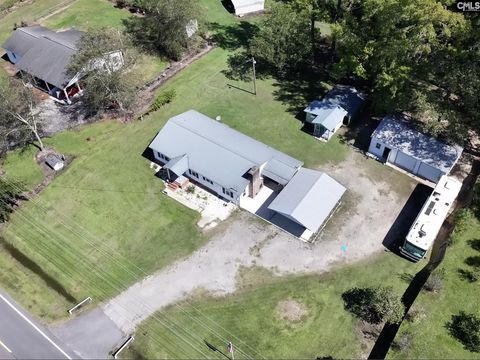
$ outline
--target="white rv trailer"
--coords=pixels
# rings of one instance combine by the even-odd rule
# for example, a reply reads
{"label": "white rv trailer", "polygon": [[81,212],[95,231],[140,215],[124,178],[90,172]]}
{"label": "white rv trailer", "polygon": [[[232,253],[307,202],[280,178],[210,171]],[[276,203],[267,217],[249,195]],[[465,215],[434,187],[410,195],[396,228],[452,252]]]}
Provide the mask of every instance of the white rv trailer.
{"label": "white rv trailer", "polygon": [[406,257],[416,262],[425,257],[426,252],[432,245],[458,194],[461,188],[462,184],[458,181],[450,177],[443,175],[440,179],[432,193],[425,203],[409,231],[403,244],[400,248],[400,252]]}

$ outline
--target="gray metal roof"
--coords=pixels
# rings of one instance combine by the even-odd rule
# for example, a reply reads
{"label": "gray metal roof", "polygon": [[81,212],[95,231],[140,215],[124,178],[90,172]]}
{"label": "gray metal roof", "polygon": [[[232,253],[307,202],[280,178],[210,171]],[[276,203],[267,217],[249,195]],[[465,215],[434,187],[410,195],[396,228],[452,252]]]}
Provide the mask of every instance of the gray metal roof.
{"label": "gray metal roof", "polygon": [[186,155],[182,155],[184,156],[179,156],[168,161],[164,166],[164,168],[170,169],[172,171],[178,176],[182,176],[188,169],[188,156]]}
{"label": "gray metal roof", "polygon": [[342,85],[336,85],[332,90],[328,92],[322,100],[315,100],[309,104],[309,106],[303,111],[319,116],[324,109],[330,109],[338,106],[342,108],[347,112],[349,116],[354,116],[361,108],[365,100],[365,96],[359,92],[353,87]]}
{"label": "gray metal roof", "polygon": [[303,163],[258,141],[239,132],[194,110],[190,110],[170,119],[156,136],[149,147],[171,158],[187,155],[190,169],[194,170],[222,186],[242,191],[249,182],[244,176],[254,165],[259,166],[274,160],[269,170],[281,178],[289,180]]}
{"label": "gray metal roof", "polygon": [[268,207],[270,209],[286,216],[294,220],[312,232],[316,232],[327,219],[336,206],[339,201],[346,190],[347,189],[325,173],[318,171],[304,168],[300,168],[296,174]]}
{"label": "gray metal roof", "polygon": [[387,115],[381,122],[371,136],[391,148],[398,150],[448,174],[461,155],[463,148],[457,145],[449,145],[435,138],[422,133],[404,119],[397,116]]}
{"label": "gray metal roof", "polygon": [[336,107],[324,108],[317,112],[317,116],[315,118],[312,122],[321,125],[328,130],[332,132],[334,131],[338,124],[343,123],[344,117],[348,114],[345,110],[339,106],[334,106]]}
{"label": "gray metal roof", "polygon": [[74,29],[71,29],[66,31],[56,32],[40,26],[17,28],[10,37],[2,46],[5,50],[10,50],[21,58],[15,65],[17,69],[24,71],[60,88],[64,88],[73,77],[67,75],[67,71],[71,58],[76,51],[75,45],[81,37],[83,33]]}

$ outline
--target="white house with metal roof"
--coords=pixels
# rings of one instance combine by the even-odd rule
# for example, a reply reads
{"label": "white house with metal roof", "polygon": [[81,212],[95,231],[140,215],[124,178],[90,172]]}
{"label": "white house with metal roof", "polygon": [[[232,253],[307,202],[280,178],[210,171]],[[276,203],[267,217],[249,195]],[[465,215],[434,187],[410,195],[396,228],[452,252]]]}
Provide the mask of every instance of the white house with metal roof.
{"label": "white house with metal roof", "polygon": [[[21,74],[26,74],[31,78],[32,84],[47,92],[53,97],[58,100],[70,103],[72,97],[82,91],[78,82],[83,74],[79,73],[75,75],[67,74],[71,59],[77,51],[77,44],[84,32],[73,29],[62,31],[54,31],[41,26],[18,27],[2,46],[6,53],[9,60]],[[123,56],[120,50],[106,54],[103,59],[97,59],[91,64],[92,68],[103,67],[107,60],[114,67],[123,66]]]}
{"label": "white house with metal roof", "polygon": [[242,16],[251,13],[262,11],[264,10],[265,0],[231,0],[234,7],[235,13],[235,15],[240,16]]}
{"label": "white house with metal roof", "polygon": [[433,137],[427,135],[419,131],[404,118],[398,116],[388,115],[381,122],[371,136],[371,141],[368,152],[379,160],[390,163],[415,175],[428,180],[437,184],[442,175],[448,175],[462,154],[463,148],[457,145],[449,145]]}
{"label": "white house with metal roof", "polygon": [[365,96],[357,91],[354,87],[342,85],[338,85],[328,92],[322,100],[313,100],[304,111],[306,114],[305,121],[313,126],[312,132],[314,136],[320,139],[328,141],[344,123],[349,123],[351,119],[359,113],[365,101]]}
{"label": "white house with metal roof", "polygon": [[261,192],[265,182],[273,182],[277,188],[282,189],[269,208],[313,233],[317,232],[335,208],[346,189],[324,173],[302,168],[302,162],[233,129],[194,110],[190,110],[170,119],[149,145],[155,159],[162,165],[167,177],[171,181],[184,176],[205,187],[219,196],[240,206],[254,198]]}

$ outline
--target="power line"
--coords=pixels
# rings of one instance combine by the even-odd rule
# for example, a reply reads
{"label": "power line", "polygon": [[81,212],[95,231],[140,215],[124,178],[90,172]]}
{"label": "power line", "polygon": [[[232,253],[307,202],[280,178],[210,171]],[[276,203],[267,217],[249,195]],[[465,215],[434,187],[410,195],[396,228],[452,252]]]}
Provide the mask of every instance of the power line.
{"label": "power line", "polygon": [[[208,329],[212,332],[215,332],[217,337],[221,336],[217,333],[209,326],[204,323],[203,323],[189,315],[190,314],[177,304],[177,308],[178,307],[191,318],[195,321],[195,322],[200,323],[201,326]],[[70,228],[64,223],[62,222],[63,225],[67,228],[75,235],[81,238],[85,238],[77,232],[75,234],[74,229]],[[144,275],[148,275],[147,273],[137,266],[126,259],[127,261],[128,262],[141,271]],[[35,206],[42,207],[39,203],[34,200],[30,200],[34,203]],[[222,329],[225,330],[220,326],[214,322],[210,319],[207,318],[208,320],[218,326]],[[84,227],[74,221],[73,222],[77,225],[82,228]],[[195,308],[200,314],[205,317],[205,315]],[[139,276],[137,274],[133,273],[134,274],[134,278],[136,278]],[[131,270],[127,268],[127,272],[128,272],[132,273],[132,271]],[[90,243],[91,246],[95,246],[94,244]],[[248,356],[245,352],[244,354],[248,357]],[[225,338],[221,340],[225,341]],[[119,256],[123,257],[122,255]],[[110,302],[114,303],[113,301]],[[243,344],[243,341],[239,341],[242,342]],[[88,229],[87,232],[89,232]],[[154,314],[154,312],[151,313]]]}

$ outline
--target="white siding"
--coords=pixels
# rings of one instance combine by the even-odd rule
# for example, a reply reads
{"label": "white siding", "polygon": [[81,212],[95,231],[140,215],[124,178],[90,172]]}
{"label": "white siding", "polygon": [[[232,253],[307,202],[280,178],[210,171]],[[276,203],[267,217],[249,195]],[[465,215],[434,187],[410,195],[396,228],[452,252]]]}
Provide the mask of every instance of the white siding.
{"label": "white siding", "polygon": [[252,4],[237,6],[235,8],[235,13],[237,16],[241,16],[249,13],[256,12],[264,10],[264,1],[260,1],[262,2],[257,2]]}

